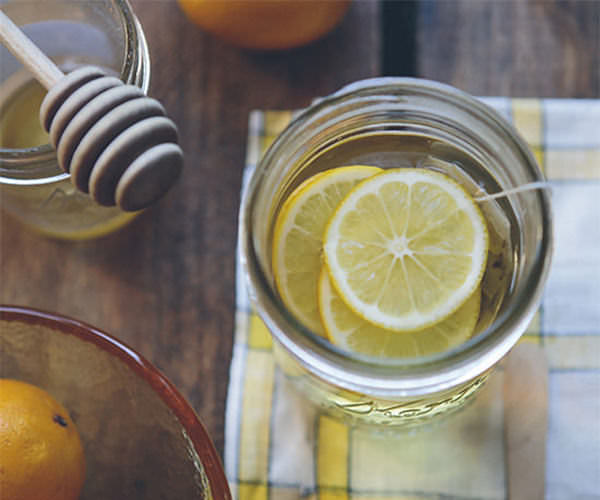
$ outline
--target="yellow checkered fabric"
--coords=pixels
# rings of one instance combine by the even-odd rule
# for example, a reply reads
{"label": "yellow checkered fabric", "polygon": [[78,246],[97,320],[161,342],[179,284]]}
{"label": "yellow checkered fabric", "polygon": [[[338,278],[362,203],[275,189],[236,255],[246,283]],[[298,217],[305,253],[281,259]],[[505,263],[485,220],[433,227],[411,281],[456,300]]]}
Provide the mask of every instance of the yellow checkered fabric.
{"label": "yellow checkered fabric", "polygon": [[[472,405],[439,427],[425,431],[378,437],[349,427],[320,413],[291,390],[273,361],[271,336],[248,302],[241,270],[238,266],[236,329],[226,415],[225,469],[235,498],[242,500],[275,500],[310,499],[319,500],[506,499],[503,435],[502,369],[496,371]],[[485,98],[486,102],[515,124],[532,149],[538,161],[552,183],[556,239],[553,265],[541,307],[523,339],[542,344],[549,362],[549,419],[546,472],[546,495],[548,499],[600,498],[600,101]],[[250,117],[246,175],[253,169],[261,154],[292,117],[292,112],[253,112]]]}

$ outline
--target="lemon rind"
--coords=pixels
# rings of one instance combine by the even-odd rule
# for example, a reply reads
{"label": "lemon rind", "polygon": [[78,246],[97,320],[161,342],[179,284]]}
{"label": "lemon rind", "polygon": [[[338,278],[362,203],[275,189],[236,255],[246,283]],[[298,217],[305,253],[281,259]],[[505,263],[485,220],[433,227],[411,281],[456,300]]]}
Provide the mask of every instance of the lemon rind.
{"label": "lemon rind", "polygon": [[[298,319],[310,329],[318,333],[322,330],[322,325],[316,323],[307,317],[306,312],[296,304],[290,293],[282,270],[285,269],[284,260],[284,244],[286,236],[295,224],[289,222],[294,220],[301,208],[304,200],[318,192],[324,191],[324,183],[331,184],[335,182],[345,182],[376,175],[382,170],[378,167],[363,165],[351,165],[338,167],[321,172],[303,181],[290,195],[285,201],[278,215],[273,233],[272,250],[272,269],[277,290],[284,304],[292,313]],[[332,183],[332,178],[339,179]],[[315,288],[315,301],[317,292]],[[317,283],[318,275],[315,282]]]}
{"label": "lemon rind", "polygon": [[[412,343],[416,347],[410,357],[434,354],[457,346],[469,339],[473,334],[479,319],[481,303],[481,287],[477,287],[471,296],[452,314],[447,318],[433,325],[420,330],[400,332],[381,328],[376,325],[372,326],[381,330],[381,334],[389,334],[391,340],[392,335]],[[361,354],[368,354],[352,348],[348,343],[348,338],[366,321],[358,316],[356,328],[349,330],[344,330],[340,328],[333,316],[329,306],[336,292],[331,282],[326,266],[323,266],[319,280],[319,310],[324,329],[328,339],[335,345],[343,349]],[[449,343],[441,349],[425,349],[420,342],[419,336],[425,337],[439,334],[430,330],[435,329],[440,329],[444,331],[445,322],[463,313],[469,322],[464,321],[460,324],[464,327],[457,331],[445,331]],[[378,354],[371,356],[378,357],[393,357],[386,350],[386,346],[378,346]],[[451,333],[451,339],[447,336]]]}
{"label": "lemon rind", "polygon": [[[465,189],[453,179],[443,174],[431,170],[402,168],[398,169],[390,169],[364,180],[353,188],[339,205],[327,224],[323,240],[324,258],[332,284],[341,298],[352,311],[363,319],[386,329],[398,331],[416,331],[438,323],[454,313],[471,295],[479,285],[484,274],[487,258],[489,239],[486,222],[475,202]],[[400,317],[391,317],[382,313],[375,305],[365,305],[345,282],[344,277],[337,262],[336,249],[337,245],[333,235],[338,233],[344,211],[347,212],[356,206],[357,201],[366,193],[365,185],[372,189],[367,192],[373,192],[393,177],[397,180],[412,185],[417,182],[428,182],[436,185],[449,192],[459,208],[465,211],[474,225],[475,234],[482,236],[476,239],[475,247],[471,253],[475,260],[471,271],[462,286],[455,290],[452,295],[452,300],[448,300],[445,305],[437,310],[435,315],[425,316],[416,312]]]}

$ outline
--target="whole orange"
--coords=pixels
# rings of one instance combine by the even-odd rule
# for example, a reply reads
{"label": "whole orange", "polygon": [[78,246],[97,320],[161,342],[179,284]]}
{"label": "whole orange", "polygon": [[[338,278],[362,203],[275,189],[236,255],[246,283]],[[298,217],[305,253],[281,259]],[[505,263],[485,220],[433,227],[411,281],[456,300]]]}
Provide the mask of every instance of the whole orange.
{"label": "whole orange", "polygon": [[181,7],[188,17],[203,29],[237,46],[253,49],[286,49],[301,46],[317,39],[329,32],[341,19],[349,6],[350,0],[178,0]]}
{"label": "whole orange", "polygon": [[0,379],[0,496],[2,500],[77,500],[83,484],[85,475],[85,462],[83,449],[79,434],[66,409],[44,390],[24,382],[8,379]]}

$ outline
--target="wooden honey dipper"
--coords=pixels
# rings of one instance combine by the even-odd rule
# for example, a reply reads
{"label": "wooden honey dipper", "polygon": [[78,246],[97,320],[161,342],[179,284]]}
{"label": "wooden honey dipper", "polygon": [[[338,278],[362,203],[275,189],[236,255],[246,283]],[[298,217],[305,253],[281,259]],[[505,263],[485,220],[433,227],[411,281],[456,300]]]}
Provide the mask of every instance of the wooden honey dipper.
{"label": "wooden honey dipper", "polygon": [[146,96],[138,87],[126,84],[97,67],[85,66],[65,74],[0,10],[0,39],[16,58],[22,62],[48,91],[40,107],[40,120],[57,152],[58,163],[64,171],[69,173],[73,184],[82,192],[89,193],[96,202],[105,206],[118,205],[123,211],[134,211],[145,208],[161,197],[173,184],[182,170],[183,154],[177,143],[177,129],[173,122],[165,116],[165,110],[159,102]]}

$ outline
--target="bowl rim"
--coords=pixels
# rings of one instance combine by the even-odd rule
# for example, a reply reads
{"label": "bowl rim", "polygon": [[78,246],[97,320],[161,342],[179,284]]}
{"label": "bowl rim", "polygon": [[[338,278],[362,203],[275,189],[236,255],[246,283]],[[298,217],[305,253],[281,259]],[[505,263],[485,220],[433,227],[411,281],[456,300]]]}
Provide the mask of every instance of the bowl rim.
{"label": "bowl rim", "polygon": [[111,335],[86,323],[61,314],[52,313],[29,307],[6,305],[0,305],[0,321],[15,321],[44,326],[75,336],[84,341],[92,343],[110,354],[114,355],[145,380],[169,408],[186,431],[200,459],[209,482],[213,498],[217,500],[231,500],[232,498],[221,460],[207,431],[193,408],[169,380],[162,373],[140,354],[123,342]]}

